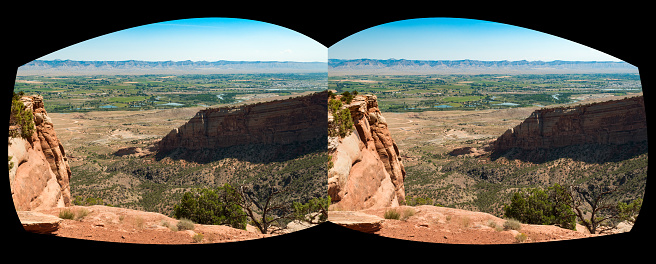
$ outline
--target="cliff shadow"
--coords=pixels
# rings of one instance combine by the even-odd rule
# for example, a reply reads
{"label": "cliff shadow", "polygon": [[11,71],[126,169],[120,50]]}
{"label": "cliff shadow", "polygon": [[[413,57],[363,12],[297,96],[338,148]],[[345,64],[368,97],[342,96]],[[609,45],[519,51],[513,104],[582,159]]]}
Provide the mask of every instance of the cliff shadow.
{"label": "cliff shadow", "polygon": [[648,140],[637,142],[631,142],[623,144],[583,144],[549,149],[545,148],[527,149],[513,148],[503,151],[492,151],[489,158],[494,161],[502,157],[511,160],[517,160],[535,163],[542,163],[564,158],[569,158],[576,161],[601,164],[607,162],[616,162],[629,159],[643,154],[648,153]]}
{"label": "cliff shadow", "polygon": [[204,164],[228,158],[232,158],[253,163],[260,163],[281,162],[291,160],[311,153],[327,151],[327,131],[325,135],[319,135],[313,139],[308,141],[300,141],[287,144],[256,144],[236,145],[227,147],[215,148],[189,149],[181,147],[168,151],[157,151],[154,158],[158,161],[167,158]]}

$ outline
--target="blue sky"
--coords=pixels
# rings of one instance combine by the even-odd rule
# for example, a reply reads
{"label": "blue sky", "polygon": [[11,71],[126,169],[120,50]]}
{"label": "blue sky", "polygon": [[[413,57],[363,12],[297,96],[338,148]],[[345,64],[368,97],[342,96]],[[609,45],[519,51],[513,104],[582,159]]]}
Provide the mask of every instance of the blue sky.
{"label": "blue sky", "polygon": [[377,26],[361,31],[346,38],[330,47],[329,54],[329,59],[354,59],[358,58],[381,59],[438,60],[461,60],[465,59],[495,61],[505,60],[514,61],[518,60],[541,61],[565,60],[574,61],[621,61],[616,58],[588,47],[559,37],[520,27],[499,23],[470,19],[448,18],[420,18],[393,22]]}
{"label": "blue sky", "polygon": [[66,59],[77,60],[92,60],[201,61],[234,60],[239,61],[325,61],[329,58],[342,59],[356,59],[361,58],[380,59],[453,60],[471,59],[476,60],[540,60],[621,61],[616,58],[588,47],[551,35],[516,26],[479,20],[452,18],[426,18],[397,21],[370,28],[352,35],[328,48],[308,37],[293,30],[268,23],[245,19],[225,18],[199,18],[170,21],[146,25],[115,32],[88,40],[41,57],[42,60]]}
{"label": "blue sky", "polygon": [[327,48],[320,43],[297,32],[277,25],[252,20],[231,18],[198,18],[169,21],[141,26],[123,30],[101,36],[70,46],[39,58],[43,60],[61,59],[97,61],[110,60],[181,61],[187,60],[198,61],[215,61],[222,60],[245,61],[298,61],[302,62],[327,61]]}

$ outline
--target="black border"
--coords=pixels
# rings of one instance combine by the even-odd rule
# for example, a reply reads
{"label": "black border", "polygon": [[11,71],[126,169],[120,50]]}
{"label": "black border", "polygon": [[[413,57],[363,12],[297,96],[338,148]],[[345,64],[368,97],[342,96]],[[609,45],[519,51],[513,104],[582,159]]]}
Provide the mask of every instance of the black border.
{"label": "black border", "polygon": [[[369,27],[400,20],[427,17],[454,17],[478,19],[515,25],[559,36],[596,49],[621,59],[639,68],[648,111],[649,107],[648,93],[652,83],[651,51],[648,47],[651,36],[647,3],[639,5],[616,3],[582,7],[554,3],[488,4],[469,2],[457,5],[440,2],[398,3],[374,2],[366,4],[331,2],[273,3],[246,2],[162,3],[152,4],[105,2],[100,4],[48,2],[18,2],[6,7],[3,22],[3,40],[6,54],[10,57],[10,62],[3,65],[3,87],[13,87],[17,67],[51,52],[88,39],[131,27],[170,20],[199,17],[229,17],[250,19],[276,24],[299,32],[329,47],[340,40]],[[587,239],[518,245],[458,245],[425,243],[391,239],[355,232],[329,223],[288,235],[251,241],[221,244],[181,246],[161,246],[111,243],[59,238],[23,232],[17,221],[7,182],[5,182],[5,218],[10,235],[4,240],[11,244],[7,251],[11,255],[54,260],[91,261],[80,256],[88,256],[98,260],[122,259],[137,260],[143,257],[149,260],[162,259],[229,261],[231,254],[242,260],[267,259],[271,260],[340,261],[362,258],[368,260],[397,258],[401,260],[429,257],[433,260],[449,261],[452,254],[462,261],[481,260],[517,261],[554,260],[602,260],[617,255],[620,259],[645,257],[648,253],[643,246],[653,233],[647,225],[653,221],[649,183],[638,222],[631,233]]]}

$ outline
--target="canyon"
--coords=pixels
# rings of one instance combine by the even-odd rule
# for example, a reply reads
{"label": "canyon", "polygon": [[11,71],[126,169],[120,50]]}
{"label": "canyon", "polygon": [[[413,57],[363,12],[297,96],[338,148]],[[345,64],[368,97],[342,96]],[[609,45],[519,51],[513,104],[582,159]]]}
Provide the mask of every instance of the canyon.
{"label": "canyon", "polygon": [[[482,244],[487,243],[514,243],[514,231],[496,231],[488,226],[491,219],[502,223],[501,219],[489,214],[478,220],[476,211],[426,205],[414,207],[415,215],[406,220],[383,219],[383,215],[388,209],[406,210],[402,203],[406,197],[407,186],[406,163],[417,163],[415,152],[408,144],[411,137],[419,134],[435,138],[424,130],[411,135],[412,130],[424,127],[419,122],[435,123],[431,115],[454,113],[410,113],[396,114],[380,112],[376,95],[358,95],[342,107],[349,110],[354,125],[351,133],[344,137],[328,137],[328,149],[332,163],[327,176],[328,192],[332,199],[331,212],[349,213],[355,211],[376,217],[378,224],[377,231],[370,231],[380,236],[440,243]],[[183,154],[202,153],[207,147],[228,148],[242,144],[267,145],[293,145],[295,150],[303,151],[303,142],[319,141],[325,147],[327,122],[334,122],[334,116],[326,111],[329,94],[320,93],[298,97],[297,102],[277,101],[252,105],[200,110],[191,118],[167,135],[163,128],[159,134],[165,135],[154,150]],[[644,121],[644,103],[641,97],[590,105],[534,110],[540,114],[530,114],[529,109],[496,111],[466,112],[467,116],[475,120],[494,114],[509,118],[515,110],[514,119],[503,122],[516,126],[505,133],[497,127],[485,134],[455,134],[469,124],[461,119],[439,117],[453,129],[446,131],[445,139],[453,136],[473,138],[474,144],[479,144],[490,134],[497,138],[492,143],[493,149],[507,154],[522,149],[534,151],[530,145],[522,145],[525,141],[542,142],[541,147],[565,147],[573,141],[555,132],[579,131],[613,136],[589,136],[591,144],[640,144],[646,140],[646,124],[641,125],[640,120]],[[135,243],[192,243],[193,232],[174,232],[162,226],[161,219],[175,222],[161,214],[139,227],[138,222],[150,213],[137,210],[126,210],[96,205],[85,208],[91,212],[87,218],[80,220],[61,220],[61,226],[53,233],[58,236],[107,241]],[[12,143],[11,147],[23,146],[27,151],[41,149],[44,157],[53,157],[53,163],[46,158],[41,163],[50,167],[51,172],[38,175],[49,175],[45,189],[60,191],[48,192],[48,198],[38,198],[33,201],[48,201],[48,203],[29,204],[20,208],[56,216],[61,207],[70,206],[70,196],[67,192],[66,182],[60,182],[50,164],[57,164],[55,156],[64,161],[70,159],[54,133],[49,133],[53,119],[42,109],[42,98],[30,99],[35,112],[36,136],[20,144]],[[569,231],[549,226],[523,225],[521,233],[527,233],[530,243],[595,236],[575,231]],[[196,225],[197,231],[206,235],[205,243],[223,242],[262,238],[261,234],[224,228]],[[116,156],[149,156],[144,145],[117,149]],[[470,181],[477,181],[464,166],[462,170],[450,175],[467,179],[464,188],[472,189]],[[272,113],[277,113],[281,116],[292,116],[301,123],[292,129],[276,123],[292,122],[283,118],[276,119]],[[27,167],[19,168],[32,162],[22,162],[14,149],[16,167],[25,172]],[[55,165],[56,170],[70,179],[71,175],[64,165]],[[226,129],[217,140],[209,138],[219,130],[219,124]],[[10,178],[13,191],[17,177],[15,172]],[[344,227],[333,215],[328,219]],[[280,108],[281,104],[292,106],[288,111]],[[134,222],[120,222],[123,215]],[[472,152],[470,147],[456,154]],[[577,118],[585,118],[585,122],[573,122]],[[442,173],[449,170],[451,166],[443,166]],[[114,218],[100,218],[110,213]],[[553,133],[547,133],[544,127],[552,129]],[[322,113],[314,104],[323,107]],[[245,138],[244,133],[250,133],[251,137]],[[551,137],[539,139],[542,134]],[[590,123],[591,116],[597,123]],[[313,124],[318,124],[319,128],[312,128]],[[119,225],[130,225],[130,229]],[[527,130],[532,133],[518,133]]]}
{"label": "canyon", "polygon": [[[549,158],[550,152],[557,149],[570,148],[574,146],[594,146],[597,152],[611,148],[617,151],[605,155],[622,156],[634,155],[648,151],[645,144],[640,144],[644,147],[632,146],[647,141],[647,128],[645,104],[643,95],[616,100],[572,106],[556,107],[545,108],[536,110],[527,118],[515,127],[509,129],[489,144],[493,157],[497,157],[512,150],[516,151],[513,156],[524,160],[541,161]],[[564,154],[579,159],[585,159],[585,157],[575,157],[576,153]],[[586,155],[589,160],[592,155],[588,152]],[[624,145],[633,147],[617,148]]]}
{"label": "canyon", "polygon": [[[325,139],[327,122],[326,109],[327,92],[319,92],[283,100],[277,100],[253,104],[206,109],[198,111],[195,116],[178,128],[173,129],[157,143],[158,155],[163,156],[167,155],[205,162],[216,158],[211,155],[204,155],[208,149],[221,149],[236,146],[261,146],[267,149],[271,146],[277,146],[274,151],[281,156],[293,157],[315,150],[319,144],[325,147]],[[242,157],[247,159],[252,157]]]}

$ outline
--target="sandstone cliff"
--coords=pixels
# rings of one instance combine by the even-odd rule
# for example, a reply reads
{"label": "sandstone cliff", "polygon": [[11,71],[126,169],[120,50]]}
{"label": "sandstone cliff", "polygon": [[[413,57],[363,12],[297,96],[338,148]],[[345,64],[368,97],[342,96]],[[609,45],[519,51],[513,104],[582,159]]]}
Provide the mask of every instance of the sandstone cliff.
{"label": "sandstone cliff", "polygon": [[182,149],[188,152],[227,148],[234,146],[257,145],[295,145],[295,150],[288,151],[308,151],[303,143],[320,140],[324,149],[327,121],[326,99],[328,92],[319,92],[308,95],[295,97],[289,99],[246,105],[208,109],[200,111],[185,124],[178,128],[174,129],[158,143],[158,152],[167,153]]}
{"label": "sandstone cliff", "polygon": [[[515,127],[510,129],[490,144],[493,155],[499,156],[510,150],[518,150],[516,157],[531,151],[534,155],[538,151],[548,150],[578,146],[593,146],[598,153],[603,148],[613,147],[618,152],[646,152],[647,132],[646,114],[643,96],[636,96],[623,99],[569,107],[547,108],[536,110],[525,120]],[[618,149],[617,145],[632,145],[631,149]],[[571,155],[575,154],[565,153]]]}
{"label": "sandstone cliff", "polygon": [[[405,191],[403,183],[406,174],[400,158],[398,147],[392,138],[388,129],[387,124],[378,107],[376,95],[360,95],[354,97],[351,103],[346,104],[342,107],[349,109],[355,127],[350,134],[344,137],[329,137],[329,150],[331,154],[333,167],[328,170],[328,192],[332,200],[331,208],[338,210],[355,210],[396,206],[403,202],[405,198]],[[334,122],[333,116],[329,114],[329,122]],[[339,100],[339,94],[335,100]]]}
{"label": "sandstone cliff", "polygon": [[[60,207],[69,206],[71,201],[69,182],[71,174],[64,149],[54,130],[53,124],[44,107],[43,98],[39,96],[23,96],[21,100],[26,108],[32,110],[34,116],[33,120],[35,129],[31,136],[25,138],[19,137],[8,137],[8,155],[13,166],[9,171],[9,177],[13,201],[16,210],[32,210],[53,207]],[[17,128],[10,125],[10,130]]]}

